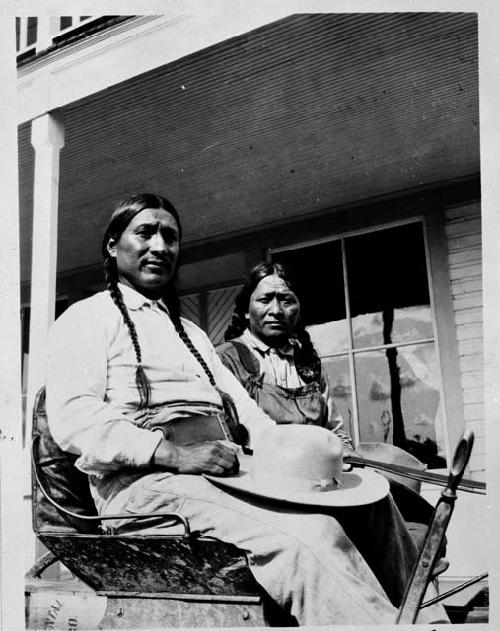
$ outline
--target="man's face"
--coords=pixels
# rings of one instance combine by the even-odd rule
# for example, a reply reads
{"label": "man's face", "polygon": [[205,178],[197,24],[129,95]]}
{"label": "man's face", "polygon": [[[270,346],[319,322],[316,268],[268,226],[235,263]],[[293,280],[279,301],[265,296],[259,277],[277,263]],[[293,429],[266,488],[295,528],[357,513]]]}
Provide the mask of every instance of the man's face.
{"label": "man's face", "polygon": [[125,284],[135,289],[150,299],[156,299],[161,296],[166,285],[173,277],[176,271],[179,252],[179,229],[176,221],[170,213],[163,209],[152,209],[148,208],[139,212],[130,222],[118,240],[110,239],[107,246],[109,254],[116,259],[119,280]]}
{"label": "man's face", "polygon": [[294,330],[300,314],[300,305],[297,297],[285,282],[279,276],[271,275],[261,280],[250,297],[249,308],[247,316],[249,320],[249,328],[252,333],[270,346],[275,347],[282,345]]}

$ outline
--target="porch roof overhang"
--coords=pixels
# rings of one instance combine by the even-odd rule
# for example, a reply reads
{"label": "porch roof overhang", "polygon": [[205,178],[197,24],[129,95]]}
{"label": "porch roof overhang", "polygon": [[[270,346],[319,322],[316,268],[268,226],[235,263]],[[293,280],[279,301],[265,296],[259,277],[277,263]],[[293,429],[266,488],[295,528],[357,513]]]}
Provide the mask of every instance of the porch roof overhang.
{"label": "porch roof overhang", "polygon": [[[479,125],[476,15],[468,13],[324,14],[291,16],[158,67],[62,107],[65,129],[65,146],[61,152],[58,243],[58,272],[91,268],[99,263],[99,243],[112,206],[120,198],[134,191],[151,190],[166,195],[179,208],[187,247],[229,238],[265,228],[271,229],[307,217],[318,217],[350,204],[471,176],[479,172]],[[21,223],[22,227],[21,278],[28,281],[30,270],[34,156],[30,141],[30,123],[19,126]]]}

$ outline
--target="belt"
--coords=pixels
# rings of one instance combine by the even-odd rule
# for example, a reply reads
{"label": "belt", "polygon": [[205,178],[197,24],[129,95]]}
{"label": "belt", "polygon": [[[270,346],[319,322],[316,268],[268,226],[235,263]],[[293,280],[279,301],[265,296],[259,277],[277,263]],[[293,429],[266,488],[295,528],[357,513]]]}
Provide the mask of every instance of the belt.
{"label": "belt", "polygon": [[165,439],[181,446],[201,442],[220,440],[227,440],[232,441],[233,439],[226,422],[222,416],[216,415],[205,416],[203,415],[196,415],[187,417],[180,417],[167,422],[164,425],[152,428],[152,431],[161,431]]}

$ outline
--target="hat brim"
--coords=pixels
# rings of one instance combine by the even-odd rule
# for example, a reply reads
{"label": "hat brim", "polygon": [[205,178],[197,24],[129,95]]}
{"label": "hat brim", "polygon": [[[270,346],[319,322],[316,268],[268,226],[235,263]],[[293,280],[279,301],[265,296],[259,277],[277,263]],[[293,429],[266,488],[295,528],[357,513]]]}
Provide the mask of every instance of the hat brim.
{"label": "hat brim", "polygon": [[239,456],[240,464],[240,469],[237,474],[228,476],[214,476],[207,474],[203,474],[205,478],[216,485],[245,494],[270,500],[278,500],[282,502],[311,506],[334,507],[360,506],[374,503],[389,495],[389,483],[387,479],[374,471],[362,469],[358,469],[354,472],[343,472],[340,477],[340,487],[334,490],[303,492],[288,492],[282,489],[270,489],[258,486],[252,481],[250,474],[251,456]]}

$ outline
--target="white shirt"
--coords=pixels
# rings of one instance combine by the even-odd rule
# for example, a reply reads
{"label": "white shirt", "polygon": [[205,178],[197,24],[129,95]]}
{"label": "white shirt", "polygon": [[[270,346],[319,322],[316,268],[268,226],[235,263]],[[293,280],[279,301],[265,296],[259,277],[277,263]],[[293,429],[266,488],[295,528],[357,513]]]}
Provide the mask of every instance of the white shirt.
{"label": "white shirt", "polygon": [[305,385],[305,383],[300,377],[297,371],[294,360],[294,348],[290,342],[278,349],[271,347],[253,334],[246,328],[240,337],[252,351],[259,363],[261,373],[265,382],[273,385],[277,385],[288,388],[297,388]]}
{"label": "white shirt", "polygon": [[[188,414],[210,413],[221,409],[220,396],[210,383],[202,367],[179,337],[164,307],[127,286],[119,284],[131,318],[135,325],[142,355],[142,365],[151,383],[151,399],[149,410],[138,410],[139,395],[135,382],[136,358],[130,335],[119,310],[106,290],[74,304],[60,316],[51,329],[47,370],[47,408],[49,425],[56,442],[65,450],[79,455],[75,466],[87,473],[99,474],[128,467],[144,467],[149,465],[153,454],[161,439],[161,434],[139,427],[151,414],[160,415],[162,421]],[[232,396],[241,422],[248,428],[252,444],[259,432],[274,422],[256,405],[236,379],[222,364],[206,334],[192,322],[182,319],[186,332],[211,369],[218,387]]]}

